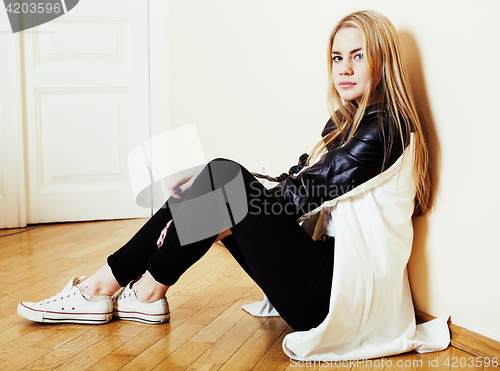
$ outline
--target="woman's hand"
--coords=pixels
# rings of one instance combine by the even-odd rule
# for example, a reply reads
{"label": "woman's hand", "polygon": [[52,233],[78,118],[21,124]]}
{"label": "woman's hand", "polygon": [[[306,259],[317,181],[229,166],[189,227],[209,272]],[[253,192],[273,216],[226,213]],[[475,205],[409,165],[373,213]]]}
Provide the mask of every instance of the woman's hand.
{"label": "woman's hand", "polygon": [[179,199],[181,198],[180,194],[185,192],[189,190],[195,179],[195,176],[191,175],[189,175],[169,185],[168,188],[172,196],[173,197]]}
{"label": "woman's hand", "polygon": [[158,237],[157,244],[157,248],[160,248],[163,244],[167,234],[169,227],[172,222],[172,220],[170,220],[167,224],[165,228],[162,231],[159,238]]}

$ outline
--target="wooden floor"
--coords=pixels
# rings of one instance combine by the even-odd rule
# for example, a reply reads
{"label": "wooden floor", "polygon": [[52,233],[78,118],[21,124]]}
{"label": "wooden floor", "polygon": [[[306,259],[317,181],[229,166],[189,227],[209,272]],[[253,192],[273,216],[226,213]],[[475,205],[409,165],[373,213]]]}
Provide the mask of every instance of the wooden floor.
{"label": "wooden floor", "polygon": [[[241,305],[261,300],[263,294],[221,246],[216,245],[172,287],[167,294],[172,314],[171,322],[163,325],[151,325],[122,321],[113,321],[105,325],[50,325],[33,323],[17,315],[16,308],[20,301],[39,301],[54,295],[64,287],[72,276],[90,275],[104,264],[107,256],[118,248],[144,224],[144,219],[133,220],[58,224],[44,226],[22,233],[0,238],[0,370],[34,369],[39,370],[285,370],[322,370],[326,368],[348,370],[430,370],[459,369],[493,370],[493,367],[460,367],[460,363],[469,365],[479,363],[474,357],[451,347],[442,352],[427,354],[408,353],[404,355],[350,364],[345,362],[343,367],[327,364],[306,365],[290,361],[280,348],[283,336],[292,331],[281,318],[255,318],[241,309]],[[0,235],[15,232],[15,230],[2,230]]]}

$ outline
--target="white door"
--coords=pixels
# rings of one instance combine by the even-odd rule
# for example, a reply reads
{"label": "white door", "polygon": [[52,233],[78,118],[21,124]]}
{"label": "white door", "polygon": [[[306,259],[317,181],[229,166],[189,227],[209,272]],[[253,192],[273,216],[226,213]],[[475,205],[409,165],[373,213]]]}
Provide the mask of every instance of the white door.
{"label": "white door", "polygon": [[84,0],[64,16],[22,33],[24,68],[26,131],[27,174],[28,178],[27,219],[29,223],[124,218],[150,215],[150,210],[136,206],[130,186],[127,161],[128,155],[134,147],[150,137],[148,54],[148,1],[98,0]]}

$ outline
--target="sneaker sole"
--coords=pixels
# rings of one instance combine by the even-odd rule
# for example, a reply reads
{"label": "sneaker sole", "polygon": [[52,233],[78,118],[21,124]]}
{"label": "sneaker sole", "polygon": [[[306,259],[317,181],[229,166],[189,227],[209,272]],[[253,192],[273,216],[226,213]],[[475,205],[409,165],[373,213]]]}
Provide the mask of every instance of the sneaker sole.
{"label": "sneaker sole", "polygon": [[165,323],[169,322],[170,318],[170,313],[162,314],[150,314],[139,312],[134,312],[116,311],[116,309],[113,313],[115,319],[141,322],[151,324],[158,324]]}
{"label": "sneaker sole", "polygon": [[112,313],[71,313],[47,311],[41,311],[30,308],[20,303],[17,308],[17,313],[28,320],[41,323],[65,323],[88,324],[103,324],[108,322],[112,319],[113,315]]}

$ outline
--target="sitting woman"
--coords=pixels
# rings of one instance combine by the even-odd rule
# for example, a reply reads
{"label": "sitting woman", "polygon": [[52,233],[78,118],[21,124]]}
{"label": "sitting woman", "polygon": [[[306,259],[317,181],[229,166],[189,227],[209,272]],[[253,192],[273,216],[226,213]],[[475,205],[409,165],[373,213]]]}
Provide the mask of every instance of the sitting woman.
{"label": "sitting woman", "polygon": [[[416,326],[406,270],[412,244],[412,215],[426,213],[430,202],[429,158],[424,133],[415,108],[397,34],[389,19],[374,11],[362,11],[347,15],[331,33],[328,56],[330,117],[322,133],[323,139],[314,149],[310,159],[312,163],[268,190],[245,168],[231,161],[219,159],[210,162],[199,175],[172,187],[172,196],[130,241],[108,258],[107,264],[89,278],[73,278],[63,290],[55,296],[37,303],[25,302],[18,305],[18,314],[32,321],[55,323],[105,323],[113,318],[155,323],[167,322],[170,317],[166,294],[169,288],[220,239],[241,266],[264,292],[271,305],[296,332],[286,336],[283,346],[286,353],[295,359],[349,359],[378,357],[412,350],[426,351],[444,349],[450,341],[445,321],[441,321],[426,327]],[[241,177],[245,196],[238,199],[248,212],[241,220],[230,224],[215,200],[211,208],[210,219],[194,223],[200,207],[196,199],[211,189],[223,187],[236,169]],[[325,238],[314,241],[297,220],[310,225],[323,208]],[[204,222],[217,229],[217,234],[182,241],[180,232],[194,235]],[[247,310],[256,315],[270,314],[254,305]]]}

